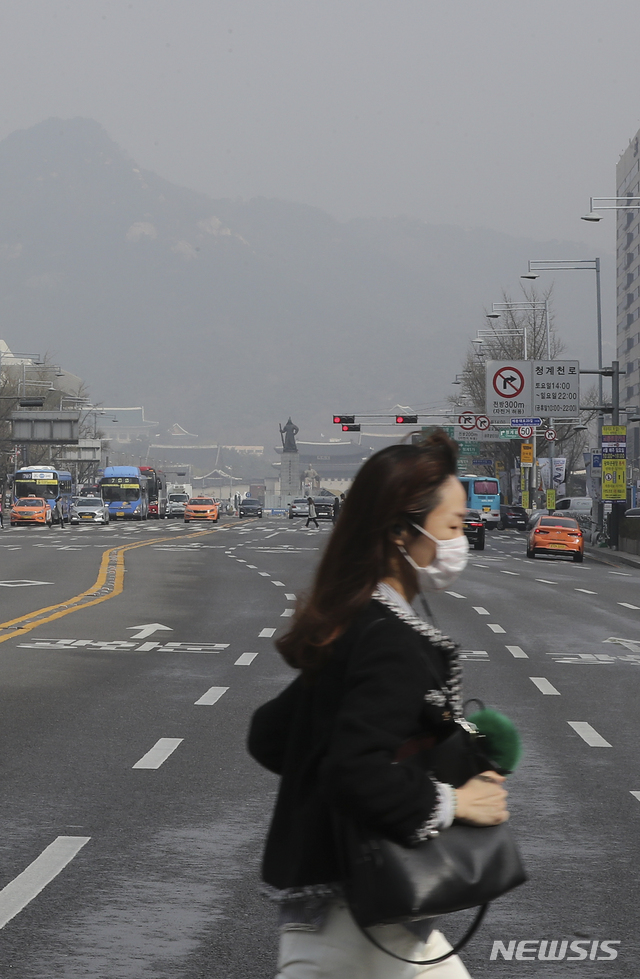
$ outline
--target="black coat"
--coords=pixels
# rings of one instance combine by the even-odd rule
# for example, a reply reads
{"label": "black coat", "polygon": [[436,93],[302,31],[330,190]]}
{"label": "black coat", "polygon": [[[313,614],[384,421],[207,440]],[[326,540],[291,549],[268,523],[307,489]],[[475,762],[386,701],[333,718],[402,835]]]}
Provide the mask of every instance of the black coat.
{"label": "black coat", "polygon": [[251,723],[248,742],[249,753],[262,765],[282,778],[263,858],[263,879],[277,889],[296,888],[338,881],[341,875],[333,837],[332,810],[336,806],[402,844],[410,845],[417,830],[430,818],[437,798],[432,780],[418,767],[395,761],[400,746],[409,739],[431,734],[439,741],[453,731],[450,706],[437,695],[428,698],[429,691],[441,691],[448,675],[446,654],[380,603],[373,600],[336,644],[330,660],[311,682],[299,676],[279,696],[256,710]]}

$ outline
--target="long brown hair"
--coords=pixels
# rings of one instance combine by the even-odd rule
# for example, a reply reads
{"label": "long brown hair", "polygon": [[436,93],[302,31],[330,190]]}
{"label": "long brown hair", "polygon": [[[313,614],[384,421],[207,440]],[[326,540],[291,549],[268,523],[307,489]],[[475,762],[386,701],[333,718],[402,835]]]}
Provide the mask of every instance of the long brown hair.
{"label": "long brown hair", "polygon": [[[309,595],[300,602],[290,630],[276,641],[276,646],[288,664],[308,674],[319,668],[331,654],[331,646],[369,601],[378,582],[388,573],[393,559],[398,552],[394,539],[405,530],[414,535],[418,533],[411,523],[423,524],[426,515],[438,504],[439,490],[448,477],[456,473],[456,446],[441,429],[417,444],[394,445],[377,452],[361,467],[342,506],[334,529],[320,563]],[[413,591],[417,591],[416,573],[408,563],[403,561],[398,569]]]}

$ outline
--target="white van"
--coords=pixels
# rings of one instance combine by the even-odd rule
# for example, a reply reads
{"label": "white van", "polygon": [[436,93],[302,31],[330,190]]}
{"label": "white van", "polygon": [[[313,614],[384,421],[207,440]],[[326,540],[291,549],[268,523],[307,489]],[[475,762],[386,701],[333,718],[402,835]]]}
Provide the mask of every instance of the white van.
{"label": "white van", "polygon": [[555,511],[572,510],[591,513],[592,508],[592,498],[586,497],[579,497],[575,498],[564,498],[557,501],[556,504]]}

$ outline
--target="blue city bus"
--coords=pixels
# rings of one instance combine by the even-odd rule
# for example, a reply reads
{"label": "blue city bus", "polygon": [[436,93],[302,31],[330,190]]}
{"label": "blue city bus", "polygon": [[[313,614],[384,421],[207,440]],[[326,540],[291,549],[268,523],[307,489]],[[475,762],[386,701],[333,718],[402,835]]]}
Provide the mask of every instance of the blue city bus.
{"label": "blue city bus", "polygon": [[139,468],[130,466],[114,466],[105,468],[104,473],[99,483],[101,496],[109,509],[110,519],[114,520],[118,518],[140,520],[146,520],[148,515],[148,500],[147,479],[141,472]]}
{"label": "blue city bus", "polygon": [[473,474],[464,474],[459,477],[467,493],[467,508],[479,511],[487,528],[496,528],[500,518],[500,491],[498,479],[493,477],[480,476]]}
{"label": "blue city bus", "polygon": [[13,476],[13,496],[15,503],[19,499],[30,496],[34,496],[46,499],[53,511],[56,498],[60,495],[63,509],[63,519],[68,522],[72,493],[72,476],[70,472],[56,469],[50,466],[38,465],[39,466],[24,467],[16,471]]}

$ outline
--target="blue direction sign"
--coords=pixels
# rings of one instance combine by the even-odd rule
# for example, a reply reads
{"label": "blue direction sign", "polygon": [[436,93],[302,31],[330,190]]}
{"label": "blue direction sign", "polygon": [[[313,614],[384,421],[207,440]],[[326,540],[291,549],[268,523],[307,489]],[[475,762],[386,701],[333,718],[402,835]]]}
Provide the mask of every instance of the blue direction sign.
{"label": "blue direction sign", "polygon": [[477,458],[472,458],[472,464],[478,466],[489,466],[493,465],[493,459]]}
{"label": "blue direction sign", "polygon": [[510,420],[511,426],[515,426],[519,427],[524,426],[531,426],[536,427],[542,424],[542,418],[513,418],[513,416]]}

